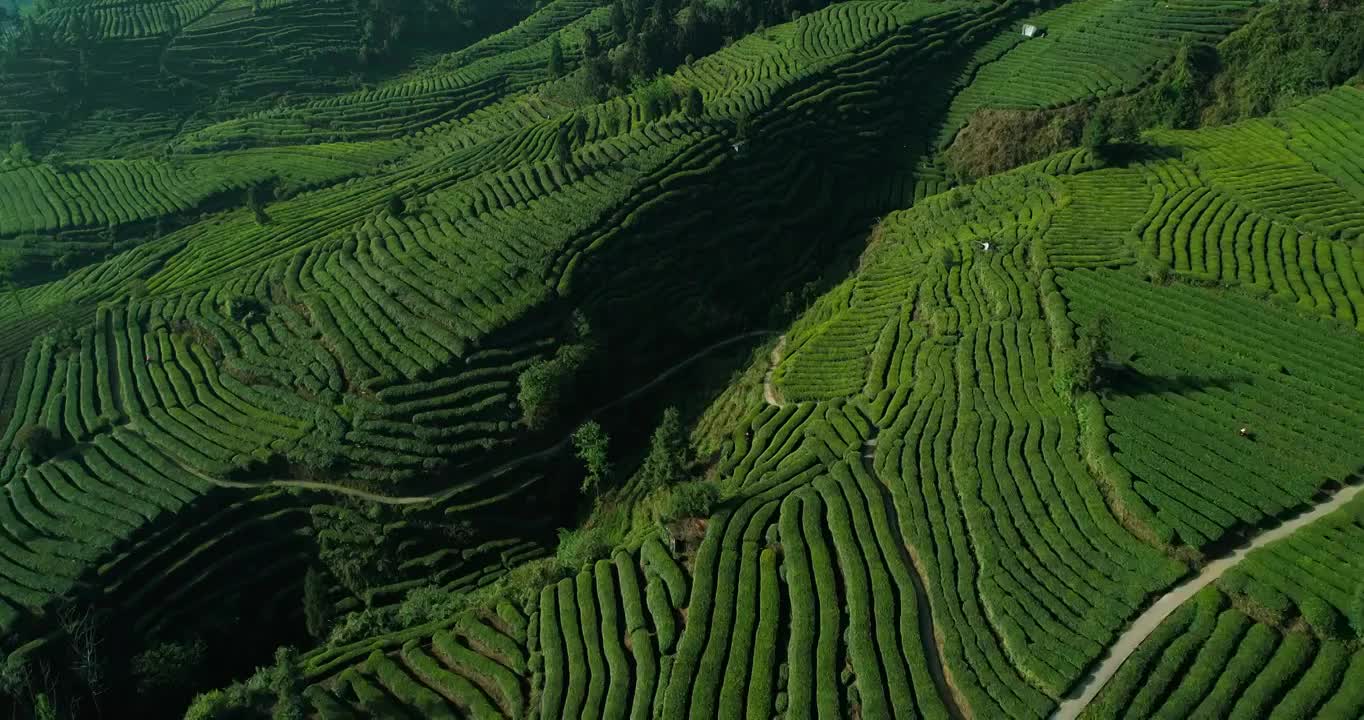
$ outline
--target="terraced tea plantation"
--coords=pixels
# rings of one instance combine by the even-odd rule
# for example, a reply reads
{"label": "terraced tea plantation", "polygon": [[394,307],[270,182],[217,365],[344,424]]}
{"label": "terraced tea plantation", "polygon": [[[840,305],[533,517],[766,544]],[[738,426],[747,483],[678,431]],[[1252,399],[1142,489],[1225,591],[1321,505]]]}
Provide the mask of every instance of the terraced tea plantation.
{"label": "terraced tea plantation", "polygon": [[[1364,102],[1364,30],[1342,31],[1357,9],[1310,1],[726,0],[44,2],[0,17],[0,125],[12,133],[0,165],[0,673],[4,707],[16,718],[838,718],[1364,718]],[[1245,61],[1241,34],[1286,12],[1314,17],[1305,87],[1223,125],[1229,95],[1265,89],[1239,67],[1269,67],[1292,43]],[[968,154],[994,169],[968,181],[952,164]]]}

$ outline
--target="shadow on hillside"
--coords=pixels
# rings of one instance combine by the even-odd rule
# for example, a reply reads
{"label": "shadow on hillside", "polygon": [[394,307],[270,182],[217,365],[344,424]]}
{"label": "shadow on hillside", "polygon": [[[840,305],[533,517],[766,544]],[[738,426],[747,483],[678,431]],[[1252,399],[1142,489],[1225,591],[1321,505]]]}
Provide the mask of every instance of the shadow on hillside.
{"label": "shadow on hillside", "polygon": [[1182,147],[1174,145],[1162,145],[1143,142],[1106,144],[1102,149],[1103,158],[1109,166],[1122,167],[1164,159],[1177,159],[1183,156],[1184,151]]}
{"label": "shadow on hillside", "polygon": [[1251,382],[1251,377],[1243,375],[1230,375],[1214,377],[1205,377],[1185,374],[1168,376],[1147,374],[1127,365],[1106,365],[1101,369],[1104,391],[1109,394],[1133,397],[1167,393],[1186,394],[1214,389],[1230,390],[1237,385]]}

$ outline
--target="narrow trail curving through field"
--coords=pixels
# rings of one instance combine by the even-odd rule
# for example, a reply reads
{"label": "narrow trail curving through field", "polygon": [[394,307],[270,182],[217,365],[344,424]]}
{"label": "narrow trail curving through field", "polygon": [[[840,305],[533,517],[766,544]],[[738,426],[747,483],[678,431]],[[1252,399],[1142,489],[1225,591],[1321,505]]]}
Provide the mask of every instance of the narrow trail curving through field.
{"label": "narrow trail curving through field", "polygon": [[771,406],[780,407],[784,404],[778,396],[772,383],[775,370],[780,361],[782,351],[786,342],[786,336],[782,335],[770,355],[769,360],[770,364],[763,381],[763,392],[764,400]]}
{"label": "narrow trail curving through field", "polygon": [[[406,496],[390,496],[341,485],[315,481],[277,480],[255,483],[231,481],[215,478],[191,468],[186,469],[214,486],[244,489],[258,489],[269,487],[337,493],[387,505],[409,505],[444,502],[465,491],[480,485],[489,479],[512,471],[523,465],[560,452],[572,442],[571,432],[554,445],[505,463],[438,493]],[[626,403],[654,388],[691,364],[716,351],[749,339],[777,334],[770,330],[759,330],[739,334],[712,344],[673,364],[630,392],[594,409],[583,417],[585,421]],[[502,493],[491,500],[500,499],[509,493]],[[472,503],[471,508],[487,503]]]}
{"label": "narrow trail curving through field", "polygon": [[1347,486],[1339,490],[1327,500],[1257,535],[1227,555],[1211,561],[1196,574],[1177,585],[1151,604],[1118,638],[1096,669],[1071,691],[1082,690],[1080,695],[1063,699],[1051,720],[1073,720],[1079,717],[1126,660],[1155,629],[1177,608],[1240,562],[1252,551],[1283,538],[1342,507],[1364,490],[1364,484]]}
{"label": "narrow trail curving through field", "polygon": [[[918,610],[918,629],[925,659],[933,683],[944,706],[952,720],[965,720],[966,716],[947,677],[940,642],[936,634],[931,605],[918,561],[908,543],[903,543],[901,547],[912,584]],[[864,468],[877,482],[881,483],[873,465],[874,453],[877,437],[865,441],[861,456]],[[900,526],[898,511],[883,484],[887,493],[882,495],[887,516],[898,533]]]}

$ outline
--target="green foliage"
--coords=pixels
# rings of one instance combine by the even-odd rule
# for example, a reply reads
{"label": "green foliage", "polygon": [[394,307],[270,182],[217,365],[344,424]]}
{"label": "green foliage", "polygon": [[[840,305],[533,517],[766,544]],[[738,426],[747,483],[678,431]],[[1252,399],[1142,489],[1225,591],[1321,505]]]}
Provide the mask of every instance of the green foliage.
{"label": "green foliage", "polygon": [[585,473],[581,488],[582,493],[587,496],[594,496],[599,493],[603,484],[610,474],[611,466],[608,456],[609,437],[599,423],[590,420],[577,428],[572,437],[576,455],[584,463]]}
{"label": "green foliage", "polygon": [[185,713],[185,720],[253,720],[270,717],[263,707],[267,702],[265,693],[240,684],[235,684],[225,689],[213,690],[196,696]]}
{"label": "green foliage", "polygon": [[274,695],[275,701],[272,712],[272,720],[302,720],[306,715],[306,707],[302,695],[302,678],[298,663],[297,653],[293,648],[281,647],[276,650],[274,666],[270,674],[269,686]]}
{"label": "green foliage", "polygon": [[247,206],[253,213],[255,220],[258,225],[266,225],[270,223],[270,218],[265,209],[265,197],[266,191],[264,187],[260,185],[252,185],[247,192]]}
{"label": "green foliage", "polygon": [[623,0],[613,0],[611,4],[609,21],[611,29],[617,39],[626,38],[629,33],[629,29],[628,20],[625,12]]}
{"label": "green foliage", "polygon": [[671,111],[675,98],[671,83],[660,75],[649,81],[641,81],[637,83],[634,93],[643,109],[643,117],[646,122],[652,122],[658,120]]}
{"label": "green foliage", "polygon": [[1207,85],[1211,79],[1211,68],[1215,65],[1216,59],[1212,48],[1194,44],[1187,40],[1179,46],[1171,63],[1157,81],[1151,93],[1152,104],[1150,110],[1154,113],[1155,125],[1177,128],[1190,128],[1199,125],[1201,108],[1206,104]]}
{"label": "green foliage", "polygon": [[395,218],[402,217],[406,211],[406,204],[402,197],[396,193],[390,193],[386,202],[386,209],[389,215]]}
{"label": "green foliage", "polygon": [[145,696],[154,696],[192,686],[206,655],[206,646],[200,637],[189,641],[163,642],[135,656],[132,661],[132,674],[136,680],[139,694]]}
{"label": "green foliage", "polygon": [[590,353],[590,345],[574,343],[559,347],[552,359],[534,361],[518,378],[518,403],[522,409],[522,421],[527,427],[536,430],[545,428],[555,419],[563,407],[572,400],[575,376],[588,360]]}
{"label": "green foliage", "polygon": [[222,303],[222,310],[224,315],[235,321],[248,324],[257,319],[263,311],[260,303],[256,298],[246,295],[232,295],[225,298]]}
{"label": "green foliage", "polygon": [[704,101],[700,90],[693,86],[688,88],[685,97],[684,111],[688,118],[700,118],[704,113]]}
{"label": "green foliage", "polygon": [[1364,582],[1357,582],[1351,596],[1351,601],[1348,610],[1348,621],[1357,636],[1364,637]]}
{"label": "green foliage", "polygon": [[1053,110],[981,109],[975,112],[945,153],[945,161],[952,174],[968,181],[999,173],[1043,158],[1084,141],[1089,142],[1089,134],[1103,128],[1090,129],[1087,123],[1089,110],[1081,104]]}
{"label": "green foliage", "polygon": [[334,646],[345,645],[365,638],[392,632],[402,628],[397,616],[397,608],[392,606],[368,607],[345,615],[332,625],[327,643]]}
{"label": "green foliage", "polygon": [[558,35],[551,36],[550,45],[550,51],[548,65],[548,74],[551,79],[556,79],[563,76],[565,69],[564,53],[562,45]]}
{"label": "green foliage", "polygon": [[696,480],[675,485],[670,492],[662,514],[665,519],[703,518],[709,516],[719,503],[721,497],[719,488],[713,483],[705,480]]}
{"label": "green foliage", "polygon": [[560,127],[556,134],[555,145],[555,152],[557,160],[560,166],[566,167],[572,164],[572,143],[570,135],[571,130],[568,124]]}
{"label": "green foliage", "polygon": [[376,504],[366,508],[318,506],[313,509],[313,522],[319,541],[318,557],[332,575],[356,596],[373,586],[382,583],[396,571],[398,564],[393,539],[388,526],[390,513]]}
{"label": "green foliage", "polygon": [[34,462],[42,462],[50,458],[61,450],[61,444],[58,438],[47,426],[28,424],[21,427],[15,435],[15,444],[28,451]]}
{"label": "green foliage", "polygon": [[646,492],[658,488],[666,487],[678,482],[686,477],[687,455],[688,448],[686,435],[677,408],[669,407],[665,411],[659,424],[652,435],[649,451],[639,472],[640,487]]}
{"label": "green foliage", "polygon": [[1206,119],[1210,122],[1223,123],[1260,115],[1348,80],[1364,69],[1364,7],[1356,2],[1327,2],[1320,0],[1284,0],[1280,2],[1263,4],[1248,22],[1218,46],[1220,68],[1213,83],[1213,95]]}
{"label": "green foliage", "polygon": [[556,557],[561,566],[571,572],[584,567],[597,560],[609,556],[611,545],[605,529],[598,527],[586,527],[574,530],[560,529]]}
{"label": "green foliage", "polygon": [[451,617],[464,608],[464,596],[454,594],[434,585],[425,585],[409,591],[396,611],[396,618],[400,626],[407,627],[424,624]]}
{"label": "green foliage", "polygon": [[304,590],[303,601],[306,629],[311,636],[319,640],[325,639],[328,633],[333,609],[328,601],[324,576],[316,567],[310,566],[304,578]]}

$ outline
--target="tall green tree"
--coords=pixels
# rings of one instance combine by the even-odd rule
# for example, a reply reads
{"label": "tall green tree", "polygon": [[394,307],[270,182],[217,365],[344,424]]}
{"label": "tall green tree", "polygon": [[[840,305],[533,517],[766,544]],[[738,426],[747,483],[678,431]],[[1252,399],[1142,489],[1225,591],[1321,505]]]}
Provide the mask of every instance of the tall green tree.
{"label": "tall green tree", "polygon": [[699,89],[693,86],[688,89],[685,100],[684,107],[685,114],[689,117],[694,118],[699,118],[704,112],[704,101],[701,93]]}
{"label": "tall green tree", "polygon": [[664,412],[662,418],[651,439],[649,452],[640,470],[640,482],[643,488],[647,490],[671,485],[680,481],[686,477],[687,451],[687,442],[679,411],[674,407],[669,407]]}
{"label": "tall green tree", "polygon": [[611,7],[610,14],[610,22],[611,28],[617,42],[623,42],[629,38],[629,25],[622,0],[614,0]]}
{"label": "tall green tree", "polygon": [[328,634],[331,610],[327,602],[325,582],[321,572],[315,567],[310,567],[305,575],[304,582],[304,605],[306,629],[311,636],[318,640],[324,640]]}
{"label": "tall green tree", "polygon": [[591,28],[586,28],[583,34],[583,57],[585,61],[593,59],[601,55],[601,49],[600,41],[595,31]]}
{"label": "tall green tree", "polygon": [[588,421],[579,427],[571,437],[575,448],[576,456],[584,463],[585,473],[581,488],[584,495],[594,495],[598,493],[604,480],[609,476],[611,469],[608,455],[609,437],[600,424],[595,421]]}
{"label": "tall green tree", "polygon": [[564,61],[564,53],[561,41],[557,34],[551,37],[550,48],[550,55],[548,65],[549,76],[554,80],[563,76],[565,70]]}

